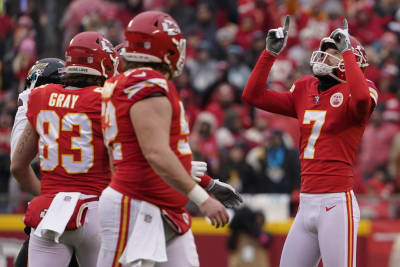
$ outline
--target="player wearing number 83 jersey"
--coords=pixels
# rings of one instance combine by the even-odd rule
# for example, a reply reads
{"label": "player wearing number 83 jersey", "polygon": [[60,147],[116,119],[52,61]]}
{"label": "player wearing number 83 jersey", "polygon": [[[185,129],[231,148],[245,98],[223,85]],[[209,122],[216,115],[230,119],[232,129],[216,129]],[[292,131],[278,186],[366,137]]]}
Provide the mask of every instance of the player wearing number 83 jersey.
{"label": "player wearing number 83 jersey", "polygon": [[76,191],[91,195],[100,195],[101,191],[106,187],[110,179],[109,162],[106,149],[102,142],[100,105],[101,91],[95,86],[83,88],[67,89],[57,84],[48,84],[40,88],[34,89],[29,98],[27,118],[40,136],[39,141],[39,154],[42,177],[41,182],[41,194],[54,194],[65,191]]}
{"label": "player wearing number 83 jersey", "polygon": [[[110,42],[97,32],[84,32],[75,36],[70,42],[66,51],[65,75],[61,77],[63,84],[47,84],[33,89],[29,96],[26,115],[29,122],[22,133],[12,160],[11,169],[15,177],[29,189],[35,188],[41,194],[32,200],[28,206],[24,219],[25,224],[32,228],[29,242],[28,263],[30,267],[53,266],[67,266],[74,250],[80,266],[96,267],[98,253],[100,248],[100,228],[97,209],[99,196],[110,180],[111,175],[108,154],[103,142],[101,123],[101,89],[106,79],[117,73],[118,57]],[[41,183],[37,184],[38,179],[28,167],[31,160],[38,153],[39,163],[42,176]]]}

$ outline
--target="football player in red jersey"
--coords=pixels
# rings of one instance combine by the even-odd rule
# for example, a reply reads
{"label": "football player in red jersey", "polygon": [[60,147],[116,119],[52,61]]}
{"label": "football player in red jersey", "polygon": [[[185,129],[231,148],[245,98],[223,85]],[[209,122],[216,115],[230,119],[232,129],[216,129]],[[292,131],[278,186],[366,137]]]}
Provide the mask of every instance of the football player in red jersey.
{"label": "football player in red jersey", "polygon": [[[63,60],[56,58],[45,58],[35,62],[35,63],[30,69],[26,78],[25,90],[19,94],[18,101],[19,106],[16,115],[15,115],[13,127],[11,135],[11,158],[16,147],[18,140],[24,129],[28,120],[26,116],[26,108],[29,95],[32,89],[36,87],[51,83],[61,84],[61,78],[65,64]],[[14,267],[26,267],[28,260],[28,253],[29,235],[31,230],[30,227],[25,227],[24,231],[28,236],[24,242],[15,260]],[[69,267],[79,267],[75,256],[73,256],[69,265]]]}
{"label": "football player in red jersey", "polygon": [[[12,159],[11,170],[14,176],[34,193],[41,193],[29,203],[24,220],[26,225],[32,227],[29,245],[28,266],[68,266],[73,251],[75,251],[80,266],[96,266],[97,258],[100,245],[100,227],[97,216],[98,197],[109,182],[111,176],[107,151],[103,141],[101,125],[101,87],[106,79],[117,73],[118,57],[110,42],[97,32],[85,32],[76,35],[67,46],[65,74],[62,78],[63,84],[49,84],[34,88],[29,96],[27,111],[28,122],[20,138]],[[40,183],[29,167],[31,160],[38,153],[42,178]]]}
{"label": "football player in red jersey", "polygon": [[172,17],[162,12],[148,11],[139,14],[132,19],[125,30],[125,46],[122,53],[125,73],[107,80],[103,88],[103,97],[102,110],[104,139],[111,152],[115,171],[110,184],[103,192],[100,198],[99,211],[102,230],[102,243],[98,263],[98,267],[122,266],[172,266],[177,267],[200,266],[193,236],[190,229],[191,223],[190,215],[185,211],[185,205],[189,199],[196,203],[205,216],[209,217],[213,225],[222,226],[228,222],[228,213],[220,202],[212,198],[190,177],[192,154],[188,143],[189,127],[185,117],[183,105],[179,98],[176,88],[168,80],[180,74],[184,65],[186,44],[179,27]]}
{"label": "football player in red jersey", "polygon": [[312,54],[311,61],[314,76],[306,76],[296,81],[289,92],[276,92],[265,88],[269,72],[276,58],[285,46],[289,27],[289,16],[287,16],[283,27],[269,31],[266,40],[266,49],[259,58],[242,95],[243,100],[252,105],[267,111],[297,118],[299,122],[300,134],[301,189],[299,210],[284,245],[280,263],[280,267],[305,267],[316,266],[321,257],[325,267],[352,267],[356,265],[356,237],[360,217],[358,205],[352,190],[353,182],[353,162],[363,133],[368,120],[378,100],[378,91],[373,83],[365,78],[363,71],[368,64],[365,52],[360,43],[348,33],[347,21],[344,20],[343,29],[338,28],[327,38],[322,39],[320,49]]}

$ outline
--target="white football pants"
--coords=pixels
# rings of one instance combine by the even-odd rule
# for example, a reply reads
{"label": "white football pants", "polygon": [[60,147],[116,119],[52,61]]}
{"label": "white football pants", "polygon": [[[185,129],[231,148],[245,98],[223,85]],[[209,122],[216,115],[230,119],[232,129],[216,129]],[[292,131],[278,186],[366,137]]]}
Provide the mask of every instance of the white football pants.
{"label": "white football pants", "polygon": [[[126,243],[134,227],[141,201],[128,198],[112,188],[108,187],[102,192],[99,203],[99,211],[101,230],[101,236],[102,240],[97,267],[121,267],[119,260],[126,245]],[[193,235],[191,229],[184,234],[176,237],[168,243],[166,248],[168,261],[163,263],[158,263],[146,261],[142,263],[141,267],[199,267],[199,261]]]}
{"label": "white football pants", "polygon": [[31,230],[28,253],[28,267],[35,267],[54,266],[61,267],[68,267],[73,251],[75,251],[78,262],[80,266],[91,267],[95,267],[97,262],[98,253],[100,248],[101,239],[100,234],[100,227],[98,217],[98,201],[88,202],[88,208],[85,219],[84,225],[78,229],[73,231],[65,231],[59,239],[60,243],[56,243],[55,241],[34,235],[34,229]]}
{"label": "white football pants", "polygon": [[355,197],[353,191],[341,193],[313,194],[301,193],[299,209],[284,245],[283,251],[281,256],[280,267],[312,267],[316,266],[322,257],[323,267],[356,267],[356,244],[357,232],[360,219],[360,214],[358,205]]}

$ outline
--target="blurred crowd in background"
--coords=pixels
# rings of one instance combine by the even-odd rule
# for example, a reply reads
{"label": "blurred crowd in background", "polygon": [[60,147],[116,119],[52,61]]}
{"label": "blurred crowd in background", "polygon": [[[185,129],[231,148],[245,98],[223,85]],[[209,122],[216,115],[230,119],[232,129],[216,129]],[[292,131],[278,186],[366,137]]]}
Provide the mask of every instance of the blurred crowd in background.
{"label": "blurred crowd in background", "polygon": [[270,75],[268,88],[279,91],[289,90],[294,80],[311,73],[309,62],[312,51],[317,50],[320,40],[342,24],[343,16],[348,19],[350,33],[359,39],[367,51],[369,66],[366,72],[367,78],[373,81],[381,91],[379,102],[365,131],[355,169],[355,191],[359,197],[362,216],[368,218],[379,218],[400,217],[400,205],[393,204],[396,194],[400,192],[400,45],[400,0],[347,0],[205,0],[56,0],[0,0],[0,212],[24,212],[23,205],[9,204],[15,196],[9,172],[10,135],[17,106],[17,96],[24,88],[25,78],[30,67],[36,60],[45,57],[64,57],[64,49],[71,38],[80,31],[97,31],[103,33],[115,46],[122,42],[124,28],[133,16],[145,10],[161,10],[172,15],[179,24],[187,40],[186,67],[182,75],[174,80],[185,106],[191,129],[191,145],[195,160],[207,161],[210,176],[229,183],[242,193],[289,193],[294,207],[298,199],[300,181],[298,151],[298,129],[297,120],[257,110],[241,102],[240,96],[258,56],[265,48],[265,38],[268,30],[280,26],[285,15],[290,14],[292,18],[287,46],[274,65]]}

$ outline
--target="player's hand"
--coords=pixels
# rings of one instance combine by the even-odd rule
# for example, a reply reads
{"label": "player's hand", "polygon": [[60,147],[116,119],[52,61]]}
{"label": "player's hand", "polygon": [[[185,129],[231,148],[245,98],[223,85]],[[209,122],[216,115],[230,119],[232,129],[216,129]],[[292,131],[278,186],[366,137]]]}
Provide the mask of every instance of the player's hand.
{"label": "player's hand", "polygon": [[213,194],[214,197],[218,200],[227,208],[237,208],[243,201],[243,200],[239,193],[230,185],[226,183],[224,183],[216,179],[217,180],[212,180],[210,184],[207,188],[208,192]]}
{"label": "player's hand", "polygon": [[201,204],[199,208],[203,215],[209,218],[210,220],[212,225],[213,225],[217,228],[222,227],[229,222],[229,216],[225,207],[217,200],[210,197],[202,204]]}
{"label": "player's hand", "polygon": [[290,17],[291,16],[287,15],[283,26],[276,29],[273,29],[269,30],[267,35],[266,42],[266,50],[271,54],[277,56],[280,54],[286,45],[288,36],[288,32],[290,21]]}
{"label": "player's hand", "polygon": [[348,24],[346,19],[344,19],[343,24],[343,28],[338,28],[333,31],[330,36],[330,38],[334,40],[336,46],[341,53],[342,53],[352,48],[350,40],[350,36],[348,30]]}
{"label": "player's hand", "polygon": [[207,164],[206,162],[198,161],[192,161],[191,164],[191,177],[198,183],[202,181],[200,180],[202,179],[198,178],[204,176],[206,171],[207,171]]}

